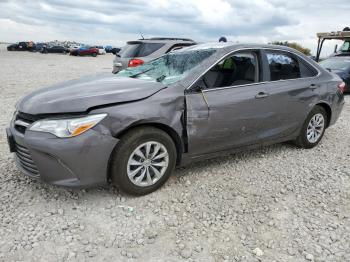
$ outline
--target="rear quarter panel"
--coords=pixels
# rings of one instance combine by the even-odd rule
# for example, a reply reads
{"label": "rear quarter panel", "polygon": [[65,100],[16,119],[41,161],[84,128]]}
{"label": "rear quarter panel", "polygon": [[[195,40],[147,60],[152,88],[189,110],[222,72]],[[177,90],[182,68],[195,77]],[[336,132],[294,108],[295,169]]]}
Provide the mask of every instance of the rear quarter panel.
{"label": "rear quarter panel", "polygon": [[329,125],[333,125],[337,120],[338,119],[343,108],[345,102],[344,97],[344,95],[339,91],[338,86],[343,80],[337,75],[333,73],[327,72],[325,72],[324,75],[324,82],[320,97],[321,101],[328,104],[330,106],[331,110],[331,118],[329,122]]}

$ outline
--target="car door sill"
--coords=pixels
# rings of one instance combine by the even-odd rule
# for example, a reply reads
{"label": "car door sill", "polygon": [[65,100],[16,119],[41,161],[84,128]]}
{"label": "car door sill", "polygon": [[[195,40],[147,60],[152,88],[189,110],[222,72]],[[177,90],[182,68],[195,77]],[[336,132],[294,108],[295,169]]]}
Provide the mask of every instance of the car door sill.
{"label": "car door sill", "polygon": [[190,155],[189,153],[183,154],[180,165],[178,166],[185,166],[195,162],[198,162],[203,160],[207,160],[213,158],[221,157],[236,153],[238,153],[243,151],[247,151],[255,149],[263,148],[263,147],[271,145],[289,141],[295,139],[295,135],[290,135],[292,136],[286,136],[279,138],[259,143],[258,143],[247,145],[231,148],[219,151],[208,153],[197,155]]}

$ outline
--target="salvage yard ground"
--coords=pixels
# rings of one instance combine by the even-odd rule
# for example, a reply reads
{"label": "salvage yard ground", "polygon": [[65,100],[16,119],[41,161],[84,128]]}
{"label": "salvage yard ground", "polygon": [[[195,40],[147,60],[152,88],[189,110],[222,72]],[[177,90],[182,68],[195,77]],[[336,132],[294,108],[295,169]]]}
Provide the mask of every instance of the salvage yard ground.
{"label": "salvage yard ground", "polygon": [[24,95],[40,87],[86,75],[111,71],[113,56],[109,54],[96,57],[71,57],[67,55],[43,54],[24,52],[8,52],[1,45],[0,54],[0,90],[1,94],[0,115],[0,261],[294,261],[350,261],[350,96],[345,97],[347,103],[337,124],[328,129],[320,145],[311,150],[302,150],[286,143],[198,163],[178,170],[159,191],[143,197],[132,197],[119,193],[117,189],[110,187],[82,190],[70,190],[49,185],[25,177],[16,168],[6,142],[5,131],[13,114],[16,101]]}

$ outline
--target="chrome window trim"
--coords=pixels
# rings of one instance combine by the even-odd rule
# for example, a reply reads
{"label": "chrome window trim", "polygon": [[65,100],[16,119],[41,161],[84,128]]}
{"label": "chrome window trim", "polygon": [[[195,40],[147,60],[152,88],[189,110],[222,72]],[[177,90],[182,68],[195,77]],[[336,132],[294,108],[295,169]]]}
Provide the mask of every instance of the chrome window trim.
{"label": "chrome window trim", "polygon": [[226,54],[216,61],[206,70],[191,83],[185,90],[186,91],[192,88],[193,85],[204,75],[214,66],[226,57],[231,55],[237,52],[250,50],[248,51],[257,51],[261,50],[270,51],[276,51],[290,53],[288,54],[294,55],[301,59],[317,71],[317,75],[316,76],[308,77],[304,77],[292,79],[283,79],[274,81],[270,81],[258,82],[250,84],[239,85],[223,87],[204,89],[203,92],[211,92],[209,91],[228,89],[240,87],[249,86],[260,84],[272,83],[290,81],[305,79],[317,78],[321,75],[321,71],[313,65],[308,61],[301,57],[299,54],[291,52],[287,50],[275,48],[270,48],[264,47],[258,48],[251,47],[247,48],[242,48],[232,51],[227,54]]}

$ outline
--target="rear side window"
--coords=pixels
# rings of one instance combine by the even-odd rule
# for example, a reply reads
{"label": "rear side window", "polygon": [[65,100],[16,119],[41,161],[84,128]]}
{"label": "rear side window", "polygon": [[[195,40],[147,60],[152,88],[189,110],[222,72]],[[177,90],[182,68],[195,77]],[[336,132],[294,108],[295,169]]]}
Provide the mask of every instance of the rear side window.
{"label": "rear side window", "polygon": [[267,56],[270,72],[270,81],[284,80],[291,79],[296,79],[301,77],[301,73],[300,68],[299,61],[291,55],[287,54],[288,53],[276,52],[267,52]]}
{"label": "rear side window", "polygon": [[160,43],[136,43],[134,44],[129,44],[124,47],[119,54],[121,58],[145,57],[153,53],[165,45],[166,44]]}
{"label": "rear side window", "polygon": [[301,76],[302,78],[309,77],[313,77],[317,75],[318,73],[318,72],[315,68],[310,65],[305,61],[301,59],[298,61],[300,62],[300,66]]}
{"label": "rear side window", "polygon": [[143,45],[142,43],[140,50],[138,54],[139,57],[144,57],[149,55],[153,53],[165,45],[161,43],[144,43]]}

